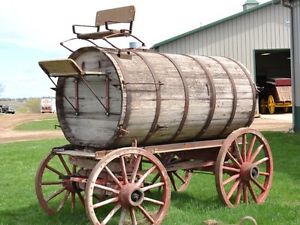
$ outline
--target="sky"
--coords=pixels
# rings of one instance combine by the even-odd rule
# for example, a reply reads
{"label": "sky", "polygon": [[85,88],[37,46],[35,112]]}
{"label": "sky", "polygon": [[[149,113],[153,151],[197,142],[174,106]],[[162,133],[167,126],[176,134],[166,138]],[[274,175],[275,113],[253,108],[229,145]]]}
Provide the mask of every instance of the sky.
{"label": "sky", "polygon": [[[67,58],[71,53],[59,45],[59,43],[70,38],[75,37],[72,31],[72,25],[77,24],[94,25],[96,11],[130,5],[134,5],[136,9],[135,21],[133,27],[133,34],[145,42],[147,47],[151,47],[156,43],[215,21],[242,11],[242,6],[246,0],[232,0],[228,1],[220,0],[212,0],[208,1],[200,0],[180,0],[176,1],[172,0],[88,0],[82,1],[60,0],[29,0],[23,1],[17,0],[1,1],[0,14],[0,85],[5,88],[0,94],[0,98],[21,98],[55,96],[54,91],[50,89],[53,85],[48,78],[38,66],[38,61],[46,60]],[[258,0],[259,3],[267,2],[267,0]],[[81,47],[86,43],[80,43]]]}

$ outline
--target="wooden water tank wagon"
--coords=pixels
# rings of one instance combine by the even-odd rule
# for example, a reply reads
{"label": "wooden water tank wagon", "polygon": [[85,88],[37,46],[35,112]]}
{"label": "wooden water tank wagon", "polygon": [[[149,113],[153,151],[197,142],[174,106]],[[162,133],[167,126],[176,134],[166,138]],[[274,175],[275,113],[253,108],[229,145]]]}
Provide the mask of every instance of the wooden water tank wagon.
{"label": "wooden water tank wagon", "polygon": [[[96,46],[84,47],[72,52],[68,59],[39,62],[40,66],[48,76],[56,87],[56,102],[58,119],[63,132],[70,144],[53,148],[39,166],[36,178],[36,191],[39,202],[44,211],[50,215],[57,213],[64,207],[70,207],[73,211],[78,202],[82,203],[92,224],[160,224],[166,215],[170,202],[171,188],[175,191],[184,191],[188,187],[193,172],[203,171],[215,176],[217,190],[220,198],[227,206],[232,207],[244,203],[263,203],[271,187],[273,170],[271,150],[267,141],[260,132],[249,128],[254,118],[256,99],[256,88],[247,69],[235,60],[223,57],[194,56],[156,53],[143,49],[119,49],[109,40],[117,36],[132,36],[131,29],[135,7],[131,6],[110,10],[101,11],[96,14],[105,21],[129,22],[131,28],[123,30],[110,30],[106,22],[106,31],[87,34],[76,34],[78,38],[88,41]],[[94,44],[93,39],[101,39],[111,44],[113,48],[104,48]],[[57,84],[52,78],[58,77]],[[70,50],[63,41],[63,46]]]}

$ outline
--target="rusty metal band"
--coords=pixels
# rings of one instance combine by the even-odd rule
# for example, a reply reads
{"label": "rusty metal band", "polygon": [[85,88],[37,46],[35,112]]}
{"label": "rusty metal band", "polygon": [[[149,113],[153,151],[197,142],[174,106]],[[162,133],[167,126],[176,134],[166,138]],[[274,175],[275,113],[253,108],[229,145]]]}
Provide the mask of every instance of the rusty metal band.
{"label": "rusty metal band", "polygon": [[[125,109],[126,109],[125,115],[122,123],[118,125],[119,127],[122,126],[122,129],[126,130],[127,127],[129,122],[130,114],[130,109],[129,105],[130,103],[131,97],[127,88],[128,87],[125,87],[126,97],[126,105]],[[117,55],[110,53],[109,55],[116,61],[118,65],[120,70],[121,70],[122,75],[126,83],[127,78],[126,75],[126,70],[120,61]],[[122,100],[123,102],[123,98],[122,96]],[[120,120],[119,124],[121,122]]]}
{"label": "rusty metal band", "polygon": [[177,65],[176,61],[166,54],[158,53],[168,59],[174,66],[178,72],[179,75],[183,85],[185,99],[184,110],[182,118],[178,128],[176,132],[170,140],[171,141],[173,141],[178,137],[182,130],[186,121],[189,107],[189,91],[187,83],[182,71],[178,65]]}
{"label": "rusty metal band", "polygon": [[228,129],[231,125],[236,113],[237,105],[237,92],[235,83],[233,77],[226,67],[221,63],[221,61],[213,57],[208,57],[218,63],[223,69],[226,73],[228,77],[231,84],[231,86],[233,97],[233,101],[232,99],[233,104],[231,114],[229,119],[226,124],[224,128],[218,135],[219,136],[221,136],[225,134]]}
{"label": "rusty metal band", "polygon": [[199,131],[195,137],[195,139],[199,139],[207,130],[211,122],[215,111],[216,103],[216,90],[215,86],[213,82],[213,77],[211,73],[204,64],[195,57],[190,55],[184,55],[190,58],[196,62],[204,72],[208,81],[209,88],[211,92],[210,96],[209,94],[210,100],[210,107],[208,115],[204,125],[200,131]]}
{"label": "rusty metal band", "polygon": [[160,89],[159,80],[154,71],[151,65],[145,57],[141,54],[135,51],[134,54],[135,54],[142,59],[145,64],[148,68],[151,74],[155,84],[156,96],[156,106],[155,115],[150,129],[148,133],[144,139],[141,143],[143,145],[145,144],[157,129],[158,119],[160,114],[161,104],[161,93]]}
{"label": "rusty metal band", "polygon": [[228,59],[229,59],[236,63],[242,70],[246,76],[248,80],[251,87],[253,98],[253,102],[252,109],[249,115],[249,119],[245,125],[247,127],[251,125],[253,121],[255,116],[256,102],[257,98],[257,94],[255,86],[250,74],[244,66],[239,62],[234,59],[228,57]]}

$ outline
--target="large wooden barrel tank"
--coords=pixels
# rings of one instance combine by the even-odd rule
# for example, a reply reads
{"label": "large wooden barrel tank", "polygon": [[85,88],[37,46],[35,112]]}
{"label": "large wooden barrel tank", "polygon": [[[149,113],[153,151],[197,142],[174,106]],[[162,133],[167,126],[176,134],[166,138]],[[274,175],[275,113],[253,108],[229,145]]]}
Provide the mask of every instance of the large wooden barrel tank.
{"label": "large wooden barrel tank", "polygon": [[[62,129],[66,137],[72,144],[105,149],[131,145],[133,140],[137,139],[139,145],[148,145],[198,140],[223,138],[237,128],[248,126],[252,123],[255,114],[256,94],[255,87],[250,75],[244,66],[232,59],[221,57],[215,57],[165,54],[137,51],[131,51],[130,58],[118,57],[117,52],[110,50],[105,50],[93,47],[86,47],[78,50],[71,54],[70,58],[76,61],[79,66],[85,71],[92,71],[105,72],[107,76],[95,75],[84,76],[84,78],[99,99],[108,106],[108,113],[81,79],[74,77],[59,78],[56,97],[58,118]],[[72,102],[76,102],[79,114],[75,115],[74,110],[65,98]]]}

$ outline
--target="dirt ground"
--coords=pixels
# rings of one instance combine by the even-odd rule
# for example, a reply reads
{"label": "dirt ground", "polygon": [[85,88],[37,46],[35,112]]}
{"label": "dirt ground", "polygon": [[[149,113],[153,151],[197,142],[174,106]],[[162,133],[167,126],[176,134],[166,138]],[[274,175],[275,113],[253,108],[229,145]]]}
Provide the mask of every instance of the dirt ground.
{"label": "dirt ground", "polygon": [[253,128],[262,131],[278,131],[289,132],[291,131],[293,126],[292,123],[292,114],[290,113],[287,113],[283,114],[279,114],[267,115],[269,114],[262,115],[258,118],[255,118],[253,124],[250,126]]}
{"label": "dirt ground", "polygon": [[0,143],[7,143],[19,141],[33,140],[46,139],[50,139],[59,137],[63,137],[63,133],[60,129],[51,131],[18,131],[14,130],[15,127],[22,123],[36,120],[40,120],[49,118],[53,118],[53,114],[37,114],[21,113],[18,113],[14,114],[0,114]]}
{"label": "dirt ground", "polygon": [[[7,114],[0,114],[0,143],[7,143],[11,142],[31,140],[50,139],[54,138],[63,137],[63,134],[61,130],[45,131],[19,131],[13,130],[16,126],[25,122],[36,120],[40,120],[49,118],[53,118],[53,114],[38,114],[18,113],[13,115]],[[292,114],[277,114],[273,115],[263,115],[260,117],[255,119],[251,127],[263,131],[281,131],[288,132],[292,127]]]}

